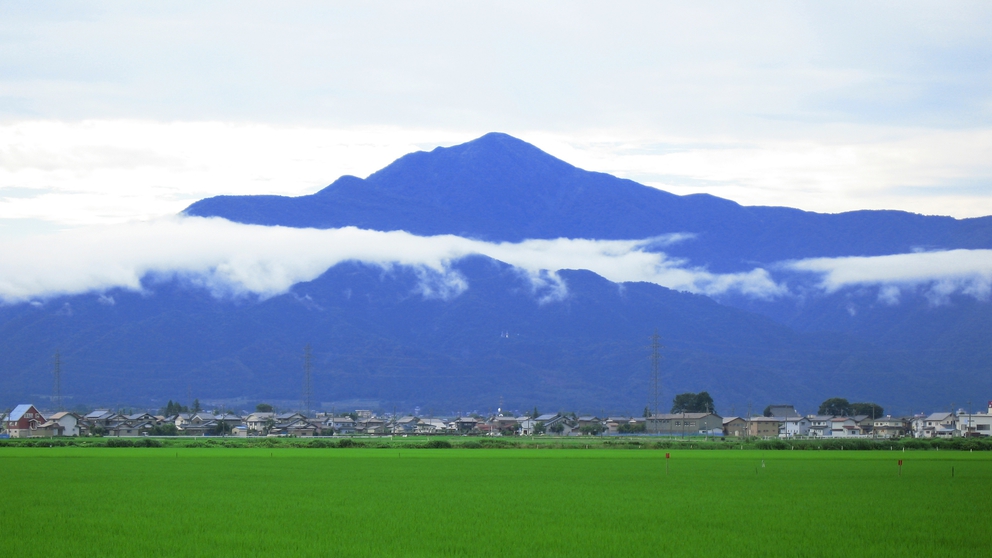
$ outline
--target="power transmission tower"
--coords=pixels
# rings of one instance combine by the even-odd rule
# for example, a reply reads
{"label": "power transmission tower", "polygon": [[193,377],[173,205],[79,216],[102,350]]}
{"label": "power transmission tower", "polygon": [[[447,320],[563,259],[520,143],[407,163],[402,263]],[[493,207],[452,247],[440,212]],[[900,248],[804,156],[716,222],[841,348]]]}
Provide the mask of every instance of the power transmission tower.
{"label": "power transmission tower", "polygon": [[660,358],[661,360],[660,349],[664,347],[660,343],[660,337],[656,329],[651,338],[652,340],[651,346],[652,352],[652,367],[654,394],[654,429],[656,433],[660,425],[658,424],[659,418],[660,372]]}
{"label": "power transmission tower", "polygon": [[311,364],[311,348],[310,344],[305,345],[304,360],[304,374],[303,397],[303,405],[306,418],[310,418],[312,406]]}
{"label": "power transmission tower", "polygon": [[63,411],[63,405],[61,393],[61,374],[60,351],[56,350],[54,357],[54,368],[53,372],[54,376],[54,384],[53,401],[58,411]]}

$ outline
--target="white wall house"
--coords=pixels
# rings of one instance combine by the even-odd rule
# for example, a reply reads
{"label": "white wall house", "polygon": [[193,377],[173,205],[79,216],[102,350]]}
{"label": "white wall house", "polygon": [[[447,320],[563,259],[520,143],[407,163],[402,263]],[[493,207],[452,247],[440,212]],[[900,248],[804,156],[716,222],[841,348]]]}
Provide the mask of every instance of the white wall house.
{"label": "white wall house", "polygon": [[830,422],[831,437],[842,438],[861,437],[863,433],[855,419],[851,417],[835,417]]}
{"label": "white wall house", "polygon": [[80,426],[81,418],[73,412],[60,412],[53,415],[48,419],[59,424],[63,430],[63,436],[80,436]]}
{"label": "white wall house", "polygon": [[990,401],[988,410],[984,413],[967,413],[959,411],[957,415],[956,427],[957,431],[966,436],[992,436],[992,401]]}
{"label": "white wall house", "polygon": [[810,430],[812,424],[811,420],[806,417],[798,416],[784,416],[779,418],[782,422],[779,436],[785,438],[804,437],[809,436]]}

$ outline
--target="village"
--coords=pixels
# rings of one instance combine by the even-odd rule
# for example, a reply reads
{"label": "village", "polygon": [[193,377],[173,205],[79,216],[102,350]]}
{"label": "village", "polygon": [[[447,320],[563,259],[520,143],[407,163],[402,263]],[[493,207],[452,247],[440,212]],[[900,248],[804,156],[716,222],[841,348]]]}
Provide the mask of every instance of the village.
{"label": "village", "polygon": [[564,412],[515,416],[499,412],[487,417],[476,415],[444,417],[381,415],[368,410],[356,410],[348,414],[316,412],[311,416],[296,411],[279,413],[262,403],[256,412],[239,414],[228,411],[197,411],[155,415],[145,412],[126,414],[108,409],[99,409],[83,414],[68,411],[42,412],[33,404],[20,404],[0,417],[3,428],[0,437],[29,438],[95,436],[122,437],[177,436],[292,437],[457,435],[474,436],[649,436],[811,439],[864,438],[877,439],[983,437],[992,436],[992,400],[984,412],[937,412],[912,416],[870,416],[800,415],[792,405],[769,405],[761,416],[720,416],[712,412],[648,413],[641,417],[580,415]]}

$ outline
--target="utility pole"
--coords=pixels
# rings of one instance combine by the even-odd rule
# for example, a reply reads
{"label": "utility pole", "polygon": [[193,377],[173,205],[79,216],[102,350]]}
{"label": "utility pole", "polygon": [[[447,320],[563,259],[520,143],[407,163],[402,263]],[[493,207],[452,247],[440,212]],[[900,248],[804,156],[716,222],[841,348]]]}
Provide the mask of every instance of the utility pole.
{"label": "utility pole", "polygon": [[63,406],[61,392],[61,374],[60,351],[56,350],[54,357],[54,368],[53,372],[54,376],[54,382],[53,403],[60,412],[63,410]]}
{"label": "utility pole", "polygon": [[656,328],[651,338],[652,340],[651,346],[652,350],[652,366],[654,397],[654,430],[656,434],[659,429],[659,404],[660,382],[660,350],[662,346],[660,343],[660,338]]}
{"label": "utility pole", "polygon": [[310,417],[312,405],[311,369],[311,346],[309,343],[305,346],[304,355],[304,373],[303,396],[303,404],[305,415],[308,419]]}

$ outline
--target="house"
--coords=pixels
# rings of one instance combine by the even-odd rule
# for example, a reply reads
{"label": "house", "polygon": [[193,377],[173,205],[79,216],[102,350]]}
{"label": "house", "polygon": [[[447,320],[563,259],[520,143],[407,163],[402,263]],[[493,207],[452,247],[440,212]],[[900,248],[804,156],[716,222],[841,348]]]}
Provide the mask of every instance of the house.
{"label": "house", "polygon": [[664,414],[652,415],[645,421],[645,432],[669,435],[695,435],[716,432],[723,433],[723,418],[713,413],[676,413],[672,414]]}
{"label": "house", "polygon": [[34,437],[33,432],[39,428],[46,420],[36,408],[30,404],[22,404],[15,407],[10,413],[5,423],[6,430],[11,438],[23,438]]}
{"label": "house", "polygon": [[587,415],[585,416],[579,416],[577,420],[577,425],[579,428],[593,426],[593,427],[602,425],[602,421],[599,417],[591,415]]}
{"label": "house", "polygon": [[940,412],[938,413],[933,413],[926,417],[924,421],[923,437],[928,438],[950,438],[961,435],[957,429],[957,418],[954,413],[946,412]]}
{"label": "house", "polygon": [[30,437],[34,438],[55,437],[60,437],[64,435],[64,428],[57,422],[52,420],[48,420],[41,424],[34,430],[32,432]]}
{"label": "house", "polygon": [[874,421],[874,417],[867,415],[855,415],[852,417],[855,421],[856,425],[860,431],[864,435],[870,435],[873,429]]}
{"label": "house", "polygon": [[275,421],[275,413],[271,412],[256,412],[248,415],[243,421],[247,431],[256,433],[263,432],[266,424],[270,422],[270,420],[273,425]]}
{"label": "house", "polygon": [[724,435],[727,436],[741,437],[746,435],[747,429],[747,421],[740,417],[724,417],[722,421],[722,426]]}
{"label": "house", "polygon": [[530,417],[518,417],[518,427],[517,434],[522,436],[534,435],[537,424],[537,420]]}
{"label": "house", "polygon": [[243,420],[240,416],[229,412],[225,412],[214,416],[214,420],[217,422],[222,422],[233,428],[234,427],[242,424]]}
{"label": "house", "polygon": [[765,438],[778,437],[782,426],[782,421],[774,417],[752,417],[748,422],[748,435]]}
{"label": "house", "polygon": [[152,421],[147,420],[145,421],[122,421],[107,431],[109,436],[124,437],[133,437],[147,435],[157,424]]}
{"label": "house", "polygon": [[113,427],[119,422],[123,420],[123,416],[107,409],[98,409],[86,414],[83,418],[83,422],[89,431],[91,431],[97,428],[109,431]]}
{"label": "house", "polygon": [[276,429],[280,434],[284,434],[291,437],[314,437],[319,431],[319,426],[305,419],[296,419],[289,423],[284,423],[277,425]]}
{"label": "house", "polygon": [[516,417],[501,415],[493,418],[492,422],[496,430],[499,435],[512,435],[518,429],[519,423]]}
{"label": "house", "polygon": [[992,436],[992,400],[989,403],[989,409],[987,413],[967,413],[959,411],[957,415],[957,424],[956,428],[962,435],[971,437],[978,436]]}
{"label": "house", "polygon": [[858,425],[857,421],[852,417],[834,417],[830,422],[830,436],[842,438],[845,437],[862,437],[863,433]]}
{"label": "house", "polygon": [[217,422],[213,420],[208,421],[198,420],[195,421],[191,420],[185,424],[182,430],[182,435],[193,436],[204,436],[209,435],[215,432],[217,428]]}
{"label": "house", "polygon": [[296,412],[290,412],[288,413],[278,414],[275,416],[275,420],[280,423],[288,423],[299,420],[307,420],[307,417],[300,413]]}
{"label": "house", "polygon": [[806,417],[797,415],[793,416],[777,416],[773,417],[781,421],[780,437],[787,438],[804,437],[809,436],[812,422]]}
{"label": "house", "polygon": [[456,430],[461,433],[466,433],[470,432],[475,429],[477,424],[478,424],[479,420],[473,417],[459,417],[454,421]]}
{"label": "house", "polygon": [[410,434],[416,432],[419,419],[413,416],[403,416],[395,421],[393,431],[396,433]]}
{"label": "house", "polygon": [[122,418],[127,421],[132,423],[145,422],[151,422],[158,425],[158,419],[154,416],[148,413],[135,413],[137,414],[127,415]]}
{"label": "house", "polygon": [[325,426],[332,429],[337,434],[353,434],[356,430],[356,422],[350,417],[345,416],[341,417],[331,417],[325,421]]}
{"label": "house", "polygon": [[418,434],[437,434],[446,432],[447,430],[446,424],[444,420],[431,418],[425,419],[422,418],[418,421],[416,430]]}
{"label": "house", "polygon": [[545,430],[550,432],[550,428],[565,421],[566,417],[564,415],[557,413],[553,414],[545,414],[538,416],[535,420],[540,423],[542,423],[545,428]]}
{"label": "house", "polygon": [[56,422],[62,427],[64,436],[79,436],[81,433],[80,427],[81,421],[81,417],[75,413],[69,412],[58,412],[51,416],[49,419]]}
{"label": "house", "polygon": [[795,409],[793,405],[770,405],[767,410],[768,416],[776,417],[789,418],[793,417],[797,418],[801,416]]}
{"label": "house", "polygon": [[810,421],[809,435],[816,438],[830,437],[832,433],[831,430],[831,422],[835,417],[832,415],[810,415],[807,417]]}
{"label": "house", "polygon": [[895,439],[905,437],[909,431],[909,421],[904,418],[892,417],[888,414],[886,417],[874,419],[872,430],[873,436],[878,438]]}
{"label": "house", "polygon": [[380,418],[372,417],[373,418],[359,419],[356,424],[356,432],[367,434],[384,434],[386,429],[386,421]]}
{"label": "house", "polygon": [[926,419],[928,415],[922,414],[916,414],[910,420],[910,426],[913,438],[921,438],[925,437],[926,423]]}

